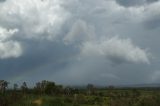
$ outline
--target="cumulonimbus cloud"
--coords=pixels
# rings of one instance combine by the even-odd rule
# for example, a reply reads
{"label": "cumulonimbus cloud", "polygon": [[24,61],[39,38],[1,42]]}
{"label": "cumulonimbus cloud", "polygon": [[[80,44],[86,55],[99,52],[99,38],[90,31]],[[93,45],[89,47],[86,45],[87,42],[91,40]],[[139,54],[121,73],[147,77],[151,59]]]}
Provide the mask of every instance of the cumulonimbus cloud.
{"label": "cumulonimbus cloud", "polygon": [[[37,79],[46,79],[59,78],[60,81],[67,81],[66,75],[68,72],[68,80],[72,74],[74,77],[73,83],[79,76],[79,81],[84,78],[83,82],[89,81],[88,80],[88,76],[92,74],[93,77],[89,79],[93,80],[97,77],[99,83],[112,80],[119,78],[118,81],[123,79],[125,72],[127,81],[139,82],[143,74],[139,75],[136,81],[128,76],[131,72],[135,72],[135,75],[142,70],[146,74],[145,69],[138,66],[141,65],[150,66],[149,63],[151,63],[149,52],[144,48],[149,48],[159,50],[155,45],[153,39],[147,38],[149,33],[147,33],[148,29],[143,28],[143,21],[145,24],[148,18],[155,21],[148,22],[155,24],[152,26],[159,26],[156,21],[152,17],[159,14],[158,8],[159,6],[159,2],[147,2],[155,0],[121,0],[130,4],[119,3],[120,0],[102,0],[101,1],[95,0],[1,0],[0,5],[0,26],[3,34],[0,35],[0,59],[6,59],[5,63],[1,60],[3,68],[0,70],[11,70],[15,71],[20,70],[27,79],[29,77],[24,73],[33,72],[30,70],[36,70],[39,74]],[[8,58],[15,58],[20,56],[8,66],[7,61]],[[6,75],[1,74],[2,77],[11,76],[6,73]],[[18,63],[22,63],[21,67],[15,65]],[[114,68],[109,62],[115,63]],[[6,67],[11,67],[14,66],[14,69],[9,69]],[[118,69],[122,73],[115,73]],[[56,76],[55,72],[62,75]],[[36,71],[32,76],[35,78]],[[119,35],[119,37],[115,37],[115,35]],[[15,77],[17,76],[18,71],[17,71]],[[45,78],[43,73],[47,76]],[[150,26],[147,23],[146,26]],[[154,39],[158,39],[158,37]],[[64,69],[64,71],[60,71]]]}
{"label": "cumulonimbus cloud", "polygon": [[149,53],[146,51],[142,49],[137,46],[134,45],[130,39],[122,39],[116,36],[117,37],[108,38],[104,40],[104,39],[100,41],[92,42],[85,42],[81,48],[81,54],[84,56],[102,56],[105,58],[107,58],[114,62],[119,61],[119,62],[123,62],[128,61],[126,62],[141,63],[145,63],[149,64]]}
{"label": "cumulonimbus cloud", "polygon": [[66,19],[69,17],[69,12],[64,9],[61,5],[63,2],[64,1],[54,0],[23,0],[25,1],[17,0],[7,0],[4,4],[0,6],[0,23],[8,28],[12,27],[17,28],[18,28],[20,33],[24,35],[22,36],[27,38],[46,39],[52,39],[56,37],[60,31],[61,27]]}
{"label": "cumulonimbus cloud", "polygon": [[137,6],[144,5],[148,3],[151,3],[159,1],[160,0],[116,0],[116,2],[123,6],[128,7],[133,6]]}

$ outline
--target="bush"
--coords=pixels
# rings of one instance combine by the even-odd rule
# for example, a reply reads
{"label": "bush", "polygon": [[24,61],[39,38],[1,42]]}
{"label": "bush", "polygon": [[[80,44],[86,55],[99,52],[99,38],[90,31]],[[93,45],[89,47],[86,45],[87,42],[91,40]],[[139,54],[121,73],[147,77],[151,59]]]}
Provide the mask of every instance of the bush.
{"label": "bush", "polygon": [[157,100],[155,99],[151,96],[144,96],[146,97],[141,97],[138,103],[137,102],[137,106],[159,106],[159,103],[155,101]]}
{"label": "bush", "polygon": [[60,98],[56,98],[52,97],[53,98],[49,97],[47,97],[43,99],[43,105],[41,106],[65,106],[65,104],[64,99]]}

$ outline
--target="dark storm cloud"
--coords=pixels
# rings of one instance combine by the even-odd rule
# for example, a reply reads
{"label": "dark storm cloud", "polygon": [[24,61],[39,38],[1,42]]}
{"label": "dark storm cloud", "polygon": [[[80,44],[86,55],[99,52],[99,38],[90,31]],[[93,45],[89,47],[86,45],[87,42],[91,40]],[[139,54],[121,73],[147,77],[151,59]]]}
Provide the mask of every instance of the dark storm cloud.
{"label": "dark storm cloud", "polygon": [[[42,2],[39,0],[8,0],[0,5],[0,78],[7,79],[13,82],[25,80],[31,82],[45,79],[48,80],[53,80],[59,83],[68,84],[80,84],[93,83],[101,85],[110,84],[133,84],[149,82],[159,82],[160,68],[157,61],[160,53],[159,44],[159,22],[158,24],[159,18],[159,11],[156,10],[160,7],[160,2],[156,0],[117,0],[117,2],[113,0],[57,0],[45,0]],[[133,8],[124,8],[122,5],[126,7],[137,6]],[[145,6],[138,7],[143,4]],[[147,30],[151,28],[155,30]],[[154,38],[150,36],[155,35]]]}
{"label": "dark storm cloud", "polygon": [[150,3],[160,1],[158,0],[146,0],[146,2]]}
{"label": "dark storm cloud", "polygon": [[158,1],[160,0],[116,0],[116,2],[123,6],[127,7],[134,6],[138,6],[143,5],[147,3],[153,3]]}
{"label": "dark storm cloud", "polygon": [[153,30],[159,28],[160,28],[160,15],[157,15],[153,16],[149,18],[145,21],[144,22],[144,27],[147,27],[145,28]]}
{"label": "dark storm cloud", "polygon": [[74,55],[78,51],[70,46],[67,46],[63,44],[54,42],[43,41],[43,43],[39,41],[33,40],[27,40],[22,42],[25,48],[25,53],[20,57],[15,59],[13,58],[2,60],[0,62],[0,69],[2,74],[0,74],[0,77],[4,79],[8,79],[13,78],[10,76],[15,76],[19,75],[20,76],[24,74],[22,73],[31,73],[35,71],[36,71],[37,68],[45,66],[47,64],[51,64],[52,68],[51,66],[50,69],[46,70],[48,69],[42,70],[45,72],[49,70],[56,71],[59,69],[63,68],[64,64],[68,64],[67,63],[69,59],[67,58],[71,58],[75,56]]}
{"label": "dark storm cloud", "polygon": [[0,2],[5,2],[7,0],[0,0]]}

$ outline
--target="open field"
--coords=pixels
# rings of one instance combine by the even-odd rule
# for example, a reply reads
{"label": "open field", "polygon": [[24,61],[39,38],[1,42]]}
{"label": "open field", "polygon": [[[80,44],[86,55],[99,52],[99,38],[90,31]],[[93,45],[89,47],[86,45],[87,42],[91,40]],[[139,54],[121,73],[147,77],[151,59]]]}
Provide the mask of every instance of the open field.
{"label": "open field", "polygon": [[[61,85],[57,85],[53,82],[45,81],[47,82],[43,81],[42,82],[37,84],[34,88],[28,88],[26,84],[25,83],[18,89],[16,88],[8,90],[6,88],[5,91],[0,93],[0,106],[159,106],[160,102],[160,89],[158,88],[116,88],[112,87],[104,88],[97,88],[94,86],[90,84],[83,88],[65,87]],[[42,83],[46,82],[45,83],[45,84]]]}

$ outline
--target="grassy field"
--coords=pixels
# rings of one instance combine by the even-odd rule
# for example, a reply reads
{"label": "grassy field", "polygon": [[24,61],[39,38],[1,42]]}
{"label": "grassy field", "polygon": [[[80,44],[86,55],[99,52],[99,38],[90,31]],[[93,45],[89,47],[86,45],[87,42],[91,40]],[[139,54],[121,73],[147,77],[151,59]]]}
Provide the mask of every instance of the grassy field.
{"label": "grassy field", "polygon": [[[17,88],[17,84],[14,84],[14,89],[7,89],[6,90],[7,86],[1,86],[3,89],[0,90],[0,106],[160,106],[160,88],[116,88],[112,87],[104,88],[98,88],[94,86],[91,84],[89,84],[85,87],[76,87],[78,88],[72,87],[63,87],[62,85],[58,85],[53,82],[48,81],[44,81],[36,83],[36,86],[33,88],[28,88],[26,83],[24,82],[21,87]],[[7,85],[7,83],[6,83],[2,85]]]}
{"label": "grassy field", "polygon": [[132,89],[115,89],[109,90],[111,89],[102,90],[98,90],[98,89],[93,93],[89,95],[87,94],[87,90],[85,91],[84,89],[83,91],[79,90],[79,93],[73,93],[69,95],[63,94],[54,95],[44,94],[38,95],[40,94],[36,94],[32,91],[24,94],[19,91],[15,92],[13,91],[9,91],[2,95],[1,93],[0,98],[0,106],[159,106],[160,104],[160,90],[154,90]]}

